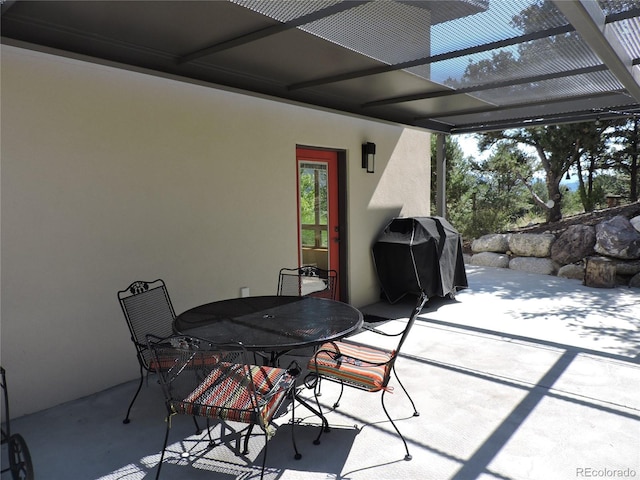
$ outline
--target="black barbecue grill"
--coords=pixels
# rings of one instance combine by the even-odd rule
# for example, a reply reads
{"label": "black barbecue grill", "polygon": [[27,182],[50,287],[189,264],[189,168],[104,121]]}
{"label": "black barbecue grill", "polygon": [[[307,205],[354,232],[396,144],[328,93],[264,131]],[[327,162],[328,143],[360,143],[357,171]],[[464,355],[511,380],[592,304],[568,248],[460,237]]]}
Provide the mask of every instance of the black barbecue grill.
{"label": "black barbecue grill", "polygon": [[461,235],[442,217],[410,217],[408,218],[394,218],[383,230],[373,246],[373,254],[376,271],[384,294],[390,303],[395,303],[407,294],[419,294],[424,291],[429,298],[436,296],[454,298],[456,291],[468,287],[463,257]]}

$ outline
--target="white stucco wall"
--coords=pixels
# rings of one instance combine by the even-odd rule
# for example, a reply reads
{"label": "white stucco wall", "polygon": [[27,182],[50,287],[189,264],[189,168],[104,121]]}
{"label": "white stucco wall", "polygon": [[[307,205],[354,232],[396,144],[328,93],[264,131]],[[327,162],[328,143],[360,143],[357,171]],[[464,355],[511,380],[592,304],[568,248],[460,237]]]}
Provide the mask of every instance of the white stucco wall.
{"label": "white stucco wall", "polygon": [[[346,150],[348,166],[349,287],[351,302],[358,307],[377,300],[378,289],[369,249],[381,227],[394,215],[429,215],[429,133],[347,116],[2,45],[1,69],[1,361],[11,379],[12,417],[29,413],[136,378],[138,365],[115,293],[136,279],[165,279],[177,312],[208,301],[238,296],[240,287],[249,286],[253,295],[275,293],[278,268],[297,263],[295,144]],[[367,174],[360,166],[360,144],[366,140],[377,143],[376,174]]]}

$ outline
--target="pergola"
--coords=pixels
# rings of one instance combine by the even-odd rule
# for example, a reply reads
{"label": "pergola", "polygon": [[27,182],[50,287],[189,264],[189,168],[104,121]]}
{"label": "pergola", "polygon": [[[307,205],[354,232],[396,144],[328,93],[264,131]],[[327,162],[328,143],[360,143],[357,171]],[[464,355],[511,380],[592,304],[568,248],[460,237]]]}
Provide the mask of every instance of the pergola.
{"label": "pergola", "polygon": [[[640,113],[640,0],[383,0],[373,1],[345,0],[113,1],[8,1],[2,2],[2,43],[19,46],[218,87],[237,89],[347,113],[422,128],[442,134],[458,134],[536,125],[623,117]],[[444,135],[438,135],[438,195],[444,195]]]}

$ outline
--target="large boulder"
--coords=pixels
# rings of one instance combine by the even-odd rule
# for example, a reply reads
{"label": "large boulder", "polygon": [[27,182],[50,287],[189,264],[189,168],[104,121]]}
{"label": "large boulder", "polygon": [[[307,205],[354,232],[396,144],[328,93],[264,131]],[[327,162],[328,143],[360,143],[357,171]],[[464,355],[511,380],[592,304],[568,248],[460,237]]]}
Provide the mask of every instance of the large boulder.
{"label": "large boulder", "polygon": [[640,272],[632,277],[629,283],[629,287],[636,288],[640,288]]}
{"label": "large boulder", "polygon": [[510,269],[532,273],[548,275],[552,275],[556,272],[557,266],[550,258],[524,257],[515,257],[510,260],[509,265]]}
{"label": "large boulder", "polygon": [[634,228],[629,219],[620,215],[596,225],[596,238],[595,251],[599,254],[621,259],[640,259],[640,232]]}
{"label": "large boulder", "polygon": [[509,250],[514,256],[527,257],[538,257],[542,258],[550,256],[552,246],[556,239],[555,235],[551,234],[513,234],[509,236]]}
{"label": "large boulder", "polygon": [[640,216],[637,216],[630,219],[630,222],[634,228],[640,232]]}
{"label": "large boulder", "polygon": [[509,268],[509,259],[508,255],[491,252],[479,252],[481,253],[474,254],[471,259],[471,265],[480,266],[485,266],[501,268]]}
{"label": "large boulder", "polygon": [[553,244],[551,248],[551,258],[560,264],[565,265],[574,263],[579,261],[586,257],[593,255],[596,238],[595,227],[586,225],[574,225],[567,228]]}
{"label": "large boulder", "polygon": [[504,234],[487,234],[473,241],[471,248],[474,253],[487,252],[505,253],[508,249],[508,236]]}

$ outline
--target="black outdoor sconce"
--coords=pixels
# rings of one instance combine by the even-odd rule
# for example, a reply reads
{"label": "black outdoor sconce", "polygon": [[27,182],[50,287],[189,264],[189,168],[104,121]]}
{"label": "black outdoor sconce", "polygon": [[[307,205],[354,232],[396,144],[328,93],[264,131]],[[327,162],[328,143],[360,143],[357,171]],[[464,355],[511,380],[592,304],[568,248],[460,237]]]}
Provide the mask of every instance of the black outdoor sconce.
{"label": "black outdoor sconce", "polygon": [[366,169],[367,173],[374,173],[374,167],[376,147],[375,143],[367,142],[362,145],[362,168]]}

